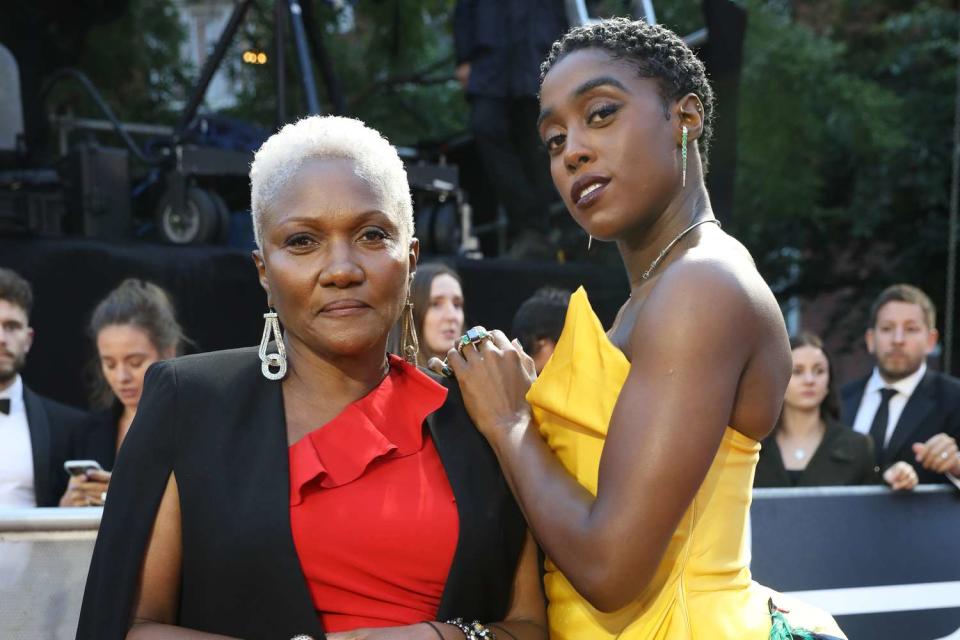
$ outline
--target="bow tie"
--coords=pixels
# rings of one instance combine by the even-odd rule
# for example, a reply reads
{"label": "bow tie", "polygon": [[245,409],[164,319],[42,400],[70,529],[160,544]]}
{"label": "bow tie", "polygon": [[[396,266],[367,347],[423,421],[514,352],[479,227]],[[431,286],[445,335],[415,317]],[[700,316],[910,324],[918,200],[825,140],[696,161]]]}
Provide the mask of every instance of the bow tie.
{"label": "bow tie", "polygon": [[9,415],[11,408],[11,400],[8,398],[2,398],[0,401],[0,414]]}

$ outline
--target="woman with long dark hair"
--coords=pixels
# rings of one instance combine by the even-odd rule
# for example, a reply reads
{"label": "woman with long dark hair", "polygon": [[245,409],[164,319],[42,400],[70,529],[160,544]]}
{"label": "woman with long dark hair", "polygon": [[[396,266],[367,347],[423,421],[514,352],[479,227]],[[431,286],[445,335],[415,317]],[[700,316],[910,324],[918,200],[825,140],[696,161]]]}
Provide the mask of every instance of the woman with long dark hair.
{"label": "woman with long dark hair", "polygon": [[96,426],[83,435],[82,448],[85,456],[98,462],[104,471],[90,471],[70,478],[68,488],[61,500],[61,506],[85,506],[102,504],[117,453],[136,415],[142,394],[145,374],[153,363],[178,356],[187,340],[176,318],[174,306],[168,293],[156,284],[131,277],[125,280],[98,303],[92,314],[88,330],[97,352],[91,367],[93,380],[91,397],[93,408],[101,411]]}
{"label": "woman with long dark hair", "polygon": [[441,262],[421,264],[411,286],[411,295],[414,323],[419,340],[418,364],[425,366],[431,357],[443,357],[455,345],[456,341],[463,332],[464,324],[464,297],[460,276],[453,268]]}

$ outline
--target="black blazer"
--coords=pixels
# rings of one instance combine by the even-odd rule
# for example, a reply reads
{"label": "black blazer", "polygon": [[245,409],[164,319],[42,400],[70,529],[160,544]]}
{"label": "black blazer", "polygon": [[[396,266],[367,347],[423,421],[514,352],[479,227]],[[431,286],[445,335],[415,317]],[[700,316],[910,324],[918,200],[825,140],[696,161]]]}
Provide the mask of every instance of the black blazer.
{"label": "black blazer", "polygon": [[793,484],[785,468],[779,447],[773,435],[763,439],[753,487],[803,487],[874,484],[880,481],[879,473],[875,467],[872,443],[870,438],[834,421],[828,421],[822,441],[805,469],[801,472],[798,484]]}
{"label": "black blazer", "polygon": [[79,445],[85,458],[96,460],[104,470],[112,470],[115,463],[117,451],[116,445],[119,421],[122,415],[123,407],[117,400],[110,408],[99,411],[92,414],[90,426],[86,431]]}
{"label": "black blazer", "polygon": [[[906,461],[916,468],[920,483],[950,483],[946,476],[925,470],[916,463],[912,445],[917,442],[924,442],[934,435],[944,433],[960,440],[960,380],[935,371],[928,370],[908,401],[898,421],[881,461],[881,468],[885,469],[897,461]],[[844,422],[852,425],[858,411],[869,376],[843,386],[841,396]]]}
{"label": "black blazer", "polygon": [[[176,474],[182,518],[182,574],[178,624],[188,628],[244,638],[278,640],[302,634],[325,638],[300,566],[290,530],[288,450],[281,384],[262,377],[256,347],[190,356],[154,364],[148,371],[138,413],[118,455],[87,582],[77,633],[77,639],[121,640],[128,631],[144,551],[158,505],[171,472]],[[470,421],[455,383],[444,382],[449,394],[446,403],[426,420],[454,492],[460,519],[458,544],[440,605],[439,618],[501,620],[506,613],[526,526],[491,449]]]}
{"label": "black blazer", "polygon": [[34,483],[37,507],[56,507],[66,489],[69,479],[63,465],[66,460],[86,458],[82,442],[92,423],[92,417],[84,412],[39,395],[24,385],[23,389],[25,410],[31,439],[34,469]]}

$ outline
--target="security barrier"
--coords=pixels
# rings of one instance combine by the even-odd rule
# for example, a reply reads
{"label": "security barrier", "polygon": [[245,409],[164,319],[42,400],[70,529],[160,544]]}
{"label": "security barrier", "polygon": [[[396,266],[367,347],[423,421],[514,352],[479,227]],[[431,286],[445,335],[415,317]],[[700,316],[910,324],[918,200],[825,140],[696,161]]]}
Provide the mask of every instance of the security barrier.
{"label": "security barrier", "polygon": [[756,580],[832,612],[850,640],[960,640],[960,494],[946,486],[924,485],[909,493],[893,492],[883,487],[852,487],[756,490],[751,511],[753,551],[752,571]]}
{"label": "security barrier", "polygon": [[0,636],[3,640],[70,639],[74,637],[87,572],[103,508],[86,508],[0,509]]}
{"label": "security barrier", "polygon": [[[756,580],[832,612],[851,640],[960,640],[960,494],[946,487],[923,486],[911,493],[895,493],[881,487],[856,487],[756,490],[752,510],[752,568]],[[0,640],[67,640],[74,636],[88,566],[102,509],[98,508],[0,510]]]}

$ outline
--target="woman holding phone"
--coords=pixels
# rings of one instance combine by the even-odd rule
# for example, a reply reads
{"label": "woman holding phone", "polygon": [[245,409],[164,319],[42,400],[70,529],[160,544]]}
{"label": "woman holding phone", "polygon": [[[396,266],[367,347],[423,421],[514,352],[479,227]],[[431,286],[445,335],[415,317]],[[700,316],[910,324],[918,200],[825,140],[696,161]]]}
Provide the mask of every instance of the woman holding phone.
{"label": "woman holding phone", "polygon": [[93,377],[92,405],[101,411],[96,427],[87,432],[81,445],[87,457],[100,465],[86,470],[79,464],[72,473],[68,488],[61,501],[61,506],[95,506],[103,503],[116,455],[135,417],[143,391],[145,373],[153,363],[174,357],[180,353],[186,340],[178,321],[169,294],[156,284],[133,278],[124,281],[96,305],[91,318],[88,331],[96,347],[97,355],[92,367]]}

